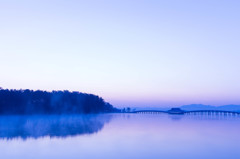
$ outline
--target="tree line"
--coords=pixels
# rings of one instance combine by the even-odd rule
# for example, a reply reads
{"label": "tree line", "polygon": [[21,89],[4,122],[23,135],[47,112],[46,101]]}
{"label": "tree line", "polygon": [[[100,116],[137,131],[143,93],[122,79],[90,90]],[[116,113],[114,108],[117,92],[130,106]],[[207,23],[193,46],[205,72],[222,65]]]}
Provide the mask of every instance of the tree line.
{"label": "tree line", "polygon": [[115,108],[110,104],[106,102],[100,97],[92,94],[88,94],[79,92],[59,91],[54,91],[50,92],[38,90],[35,91],[27,89],[26,90],[4,89],[0,88],[0,114],[78,114],[85,113],[83,114],[95,113],[118,112],[119,110]]}

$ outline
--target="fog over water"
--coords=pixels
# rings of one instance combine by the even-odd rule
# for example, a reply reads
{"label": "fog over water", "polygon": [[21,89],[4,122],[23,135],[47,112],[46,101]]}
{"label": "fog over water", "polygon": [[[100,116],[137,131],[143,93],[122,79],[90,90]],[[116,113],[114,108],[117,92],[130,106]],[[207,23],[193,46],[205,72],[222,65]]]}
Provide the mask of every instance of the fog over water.
{"label": "fog over water", "polygon": [[0,150],[1,158],[15,159],[19,158],[32,159],[32,158],[39,159],[58,158],[62,159],[83,158],[87,159],[94,158],[106,159],[115,158],[119,159],[128,158],[156,159],[161,158],[173,158],[196,159],[204,158],[237,159],[240,154],[239,150],[240,144],[240,116],[214,115],[202,114],[182,115],[154,114],[103,114],[99,115],[82,115],[48,116],[0,116]]}
{"label": "fog over water", "polygon": [[22,139],[35,138],[35,139],[43,137],[51,137],[64,138],[68,137],[73,136],[96,133],[102,129],[105,123],[109,122],[111,118],[111,115],[104,115],[104,118],[100,115],[38,115],[32,116],[22,115],[24,116],[18,115],[14,115],[16,116],[10,115],[12,116],[0,116],[0,139]]}

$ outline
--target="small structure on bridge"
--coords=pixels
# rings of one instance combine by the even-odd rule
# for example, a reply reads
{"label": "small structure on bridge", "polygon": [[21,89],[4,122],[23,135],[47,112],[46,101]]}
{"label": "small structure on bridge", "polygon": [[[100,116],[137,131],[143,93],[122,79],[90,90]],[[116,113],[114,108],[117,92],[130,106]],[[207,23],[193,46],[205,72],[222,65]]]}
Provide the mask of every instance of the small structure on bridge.
{"label": "small structure on bridge", "polygon": [[170,108],[172,109],[168,110],[168,113],[171,114],[184,114],[185,112],[185,111],[179,108]]}

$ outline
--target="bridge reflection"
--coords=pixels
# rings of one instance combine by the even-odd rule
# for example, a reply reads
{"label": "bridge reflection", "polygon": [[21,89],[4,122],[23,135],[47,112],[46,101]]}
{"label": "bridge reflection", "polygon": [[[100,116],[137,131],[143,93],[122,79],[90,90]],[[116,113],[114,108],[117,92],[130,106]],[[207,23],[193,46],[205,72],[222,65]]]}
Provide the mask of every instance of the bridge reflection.
{"label": "bridge reflection", "polygon": [[189,114],[198,115],[202,114],[209,115],[226,115],[231,116],[231,115],[235,116],[236,115],[240,115],[240,114],[239,112],[229,111],[212,110],[199,110],[197,111],[187,111],[183,114]]}

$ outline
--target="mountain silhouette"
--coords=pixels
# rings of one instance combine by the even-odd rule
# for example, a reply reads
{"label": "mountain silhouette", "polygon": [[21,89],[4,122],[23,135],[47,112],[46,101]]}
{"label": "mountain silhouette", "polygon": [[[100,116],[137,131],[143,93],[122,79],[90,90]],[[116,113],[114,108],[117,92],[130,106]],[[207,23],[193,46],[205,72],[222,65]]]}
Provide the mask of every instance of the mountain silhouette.
{"label": "mountain silhouette", "polygon": [[236,111],[240,112],[240,105],[231,105],[215,106],[208,105],[198,104],[192,104],[190,105],[186,105],[179,107],[183,110],[191,111],[200,110],[216,110],[231,111]]}

